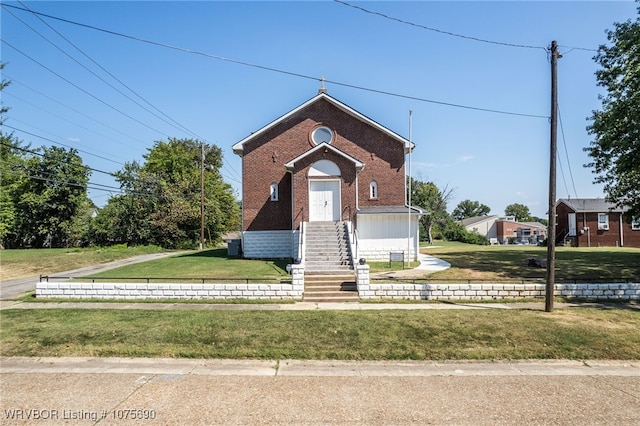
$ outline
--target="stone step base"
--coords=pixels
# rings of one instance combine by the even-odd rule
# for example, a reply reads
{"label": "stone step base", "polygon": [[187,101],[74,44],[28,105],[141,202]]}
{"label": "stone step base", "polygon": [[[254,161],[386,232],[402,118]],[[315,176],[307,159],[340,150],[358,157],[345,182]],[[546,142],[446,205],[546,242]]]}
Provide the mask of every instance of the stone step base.
{"label": "stone step base", "polygon": [[345,274],[344,271],[336,274],[309,274],[305,273],[305,288],[303,296],[303,300],[309,302],[358,302],[359,298],[356,285],[353,274]]}

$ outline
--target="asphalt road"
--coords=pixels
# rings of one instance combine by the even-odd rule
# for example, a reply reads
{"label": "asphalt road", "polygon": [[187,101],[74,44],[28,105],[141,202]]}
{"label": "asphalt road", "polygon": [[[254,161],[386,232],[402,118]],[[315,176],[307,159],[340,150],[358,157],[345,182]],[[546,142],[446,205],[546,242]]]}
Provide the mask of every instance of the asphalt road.
{"label": "asphalt road", "polygon": [[[90,274],[97,273],[120,267],[125,265],[143,262],[164,257],[172,256],[178,254],[177,252],[164,252],[138,256],[83,268],[53,274],[53,275],[67,277],[78,277]],[[35,287],[40,277],[38,276],[31,276],[29,277],[4,281],[0,281],[0,300],[6,300],[16,298],[29,291],[35,290]]]}
{"label": "asphalt road", "polygon": [[0,406],[1,424],[114,424],[201,425],[222,424],[239,425],[509,425],[522,424],[555,425],[640,425],[640,363],[609,361],[488,362],[387,362],[265,361],[81,358],[2,358],[0,362]]}

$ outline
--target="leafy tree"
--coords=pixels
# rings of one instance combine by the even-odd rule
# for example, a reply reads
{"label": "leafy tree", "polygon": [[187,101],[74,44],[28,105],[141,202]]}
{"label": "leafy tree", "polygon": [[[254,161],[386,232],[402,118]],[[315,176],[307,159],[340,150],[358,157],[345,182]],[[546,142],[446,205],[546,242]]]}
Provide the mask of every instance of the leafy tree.
{"label": "leafy tree", "polygon": [[[12,189],[13,185],[16,180],[15,174],[12,169],[19,161],[21,157],[14,148],[20,144],[15,139],[12,133],[6,133],[2,131],[6,113],[8,112],[8,108],[0,105],[0,209],[0,248],[4,248],[4,240],[12,231],[15,224],[16,213],[12,193]],[[0,92],[11,83],[2,79],[0,82]],[[4,63],[0,63],[0,70],[4,69]]]}
{"label": "leafy tree", "polygon": [[[115,175],[126,194],[110,199],[107,205],[99,212],[91,233],[96,243],[156,244],[165,247],[195,246],[200,238],[201,221],[200,190],[202,144],[196,140],[170,138],[166,141],[157,141],[144,157],[144,164],[129,163]],[[206,238],[214,243],[225,232],[238,226],[240,214],[231,186],[224,182],[219,172],[222,165],[222,150],[216,146],[205,146],[204,165],[204,203]]]}
{"label": "leafy tree", "polygon": [[595,138],[585,150],[593,160],[587,167],[591,167],[597,176],[593,182],[603,184],[607,199],[621,206],[628,206],[633,214],[640,217],[640,153],[640,16],[633,22],[614,23],[614,30],[607,31],[607,37],[612,46],[601,45],[594,59],[602,68],[595,72],[598,84],[606,89],[607,95],[602,98],[602,110],[592,112],[592,124],[586,128]]}
{"label": "leafy tree", "polygon": [[411,178],[411,194],[412,204],[424,209],[427,213],[421,219],[421,224],[424,232],[429,243],[433,244],[433,235],[434,227],[441,231],[451,219],[450,215],[447,212],[447,203],[452,196],[453,191],[445,186],[441,191],[433,182],[423,182]]}
{"label": "leafy tree", "polygon": [[85,214],[88,205],[87,188],[90,172],[88,168],[82,164],[82,160],[75,149],[67,150],[56,146],[41,148],[42,154],[32,156],[27,158],[21,171],[24,177],[16,187],[17,201],[16,233],[18,238],[18,246],[47,247],[65,247],[75,243],[73,236],[77,231],[74,227],[78,220],[78,215]]}
{"label": "leafy tree", "polygon": [[515,216],[515,220],[519,222],[527,222],[532,220],[529,208],[525,205],[517,203],[508,205],[505,209],[505,216]]}
{"label": "leafy tree", "polygon": [[477,201],[472,201],[467,199],[459,203],[452,213],[453,219],[459,221],[468,218],[487,215],[490,211],[489,207]]}

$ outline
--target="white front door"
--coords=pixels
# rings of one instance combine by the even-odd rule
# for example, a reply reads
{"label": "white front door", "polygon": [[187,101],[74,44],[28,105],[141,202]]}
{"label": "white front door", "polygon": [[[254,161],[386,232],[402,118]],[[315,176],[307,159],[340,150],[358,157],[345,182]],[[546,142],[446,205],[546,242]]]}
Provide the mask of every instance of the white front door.
{"label": "white front door", "polygon": [[569,226],[568,232],[568,236],[576,236],[577,234],[576,214],[574,213],[569,213],[568,216],[568,228]]}
{"label": "white front door", "polygon": [[310,208],[309,221],[340,221],[340,181],[336,180],[310,180],[309,196]]}

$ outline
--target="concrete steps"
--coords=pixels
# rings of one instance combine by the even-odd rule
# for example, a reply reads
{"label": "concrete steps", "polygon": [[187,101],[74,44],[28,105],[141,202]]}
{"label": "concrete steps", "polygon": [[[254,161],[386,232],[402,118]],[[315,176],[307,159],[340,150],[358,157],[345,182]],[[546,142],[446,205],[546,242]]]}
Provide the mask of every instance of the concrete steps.
{"label": "concrete steps", "polygon": [[353,269],[353,261],[350,250],[346,224],[343,222],[310,222],[306,224],[305,235],[305,274],[341,274],[349,271]]}
{"label": "concrete steps", "polygon": [[346,274],[340,275],[336,274],[322,275],[318,275],[314,274],[310,275],[305,275],[305,288],[303,298],[304,302],[358,302],[359,300],[354,274]]}

